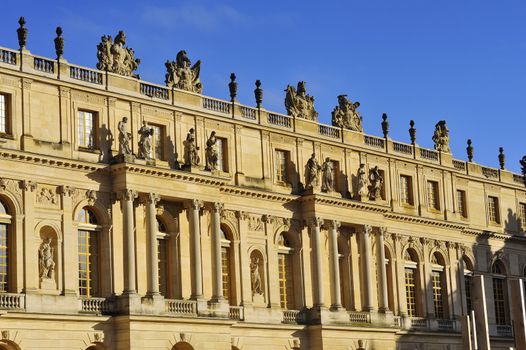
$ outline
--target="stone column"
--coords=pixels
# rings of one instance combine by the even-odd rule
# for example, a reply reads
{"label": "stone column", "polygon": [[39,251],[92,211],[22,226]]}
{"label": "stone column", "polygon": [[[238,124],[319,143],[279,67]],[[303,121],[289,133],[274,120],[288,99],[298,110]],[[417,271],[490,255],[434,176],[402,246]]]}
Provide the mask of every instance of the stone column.
{"label": "stone column", "polygon": [[124,294],[136,294],[137,290],[136,283],[136,271],[135,248],[135,238],[134,215],[134,206],[133,202],[136,197],[137,199],[137,192],[130,189],[126,189],[119,193],[119,200],[120,198],[123,214],[123,224],[124,234],[126,238],[126,245],[127,249],[126,256],[127,267],[124,289]]}
{"label": "stone column", "polygon": [[67,235],[63,235],[63,243],[64,249],[63,253],[64,269],[63,276],[64,294],[76,296],[78,288],[78,264],[73,264],[69,263],[78,259],[78,240],[77,227],[74,228],[72,219],[73,215],[72,195],[74,194],[75,189],[69,186],[64,185],[59,189],[62,196],[63,224],[63,232],[73,232],[76,234]]}
{"label": "stone column", "polygon": [[378,232],[376,245],[377,251],[377,255],[378,279],[379,277],[378,284],[379,300],[380,304],[378,309],[383,312],[389,311],[388,296],[387,276],[385,255],[384,240],[387,230],[384,226]]}
{"label": "stone column", "polygon": [[159,283],[158,260],[158,252],[157,231],[158,231],[156,214],[157,214],[156,206],[160,199],[159,194],[149,193],[143,197],[143,202],[146,206],[147,233],[148,237],[150,261],[149,262],[149,284],[148,295],[152,296],[159,295]]}
{"label": "stone column", "polygon": [[200,222],[200,210],[203,205],[202,201],[196,200],[191,200],[187,207],[190,225],[191,248],[192,252],[193,264],[194,280],[192,284],[192,293],[191,298],[195,300],[202,299],[203,294],[202,275],[201,245]]}
{"label": "stone column", "polygon": [[342,308],[341,295],[340,281],[339,258],[338,247],[337,234],[337,230],[340,226],[340,222],[335,220],[331,220],[326,223],[329,229],[329,246],[331,277],[331,293],[332,291],[331,309],[338,310]]}
{"label": "stone column", "polygon": [[490,350],[490,345],[488,321],[485,289],[484,276],[482,275],[474,275],[472,279],[473,284],[472,285],[473,288],[472,293],[474,313],[475,318],[476,334],[476,338],[478,345],[478,350]]}
{"label": "stone column", "polygon": [[211,204],[212,224],[212,247],[213,275],[213,295],[212,300],[215,302],[219,302],[224,301],[223,289],[222,272],[221,240],[220,215],[223,208],[223,203],[216,202]]}
{"label": "stone column", "polygon": [[526,331],[525,327],[526,321],[525,298],[524,280],[520,278],[515,278],[510,281],[511,289],[511,293],[512,299],[516,303],[514,307],[512,307],[512,312],[515,340],[515,345],[516,349],[526,349]]}
{"label": "stone column", "polygon": [[373,286],[372,279],[372,258],[371,243],[370,234],[373,228],[369,225],[364,225],[361,237],[361,242],[362,250],[360,256],[363,256],[362,263],[362,269],[364,278],[365,296],[364,295],[363,310],[366,311],[374,311],[373,303],[372,290]]}
{"label": "stone column", "polygon": [[315,307],[324,307],[323,279],[321,250],[320,227],[323,221],[318,217],[314,217],[308,220],[308,224],[310,228],[310,232],[312,243],[312,247],[314,254],[314,269],[315,281],[314,288],[315,292],[314,299],[314,303],[313,303]]}
{"label": "stone column", "polygon": [[[34,237],[35,213],[35,202],[37,183],[26,179],[22,184],[23,192],[24,217],[23,226],[24,237],[23,248],[23,254],[19,254],[19,256],[25,256],[25,260],[22,265],[24,268],[24,293],[28,294],[34,292],[38,289],[39,274],[38,273],[38,259],[37,248]],[[22,230],[15,230],[18,232],[22,232]]]}

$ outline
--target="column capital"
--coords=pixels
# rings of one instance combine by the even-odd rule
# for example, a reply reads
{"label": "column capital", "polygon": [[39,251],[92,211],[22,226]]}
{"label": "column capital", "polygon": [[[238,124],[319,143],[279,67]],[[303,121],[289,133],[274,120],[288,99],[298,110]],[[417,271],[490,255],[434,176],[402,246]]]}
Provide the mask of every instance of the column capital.
{"label": "column capital", "polygon": [[207,207],[208,207],[210,211],[215,212],[221,213],[223,211],[224,207],[224,203],[218,202],[210,202],[212,203],[208,203]]}
{"label": "column capital", "polygon": [[341,222],[337,220],[325,220],[324,225],[328,227],[326,228],[332,229],[336,229],[336,230],[341,227]]}
{"label": "column capital", "polygon": [[22,184],[22,188],[26,191],[32,192],[36,190],[37,186],[37,183],[33,181],[29,180],[24,180]]}
{"label": "column capital", "polygon": [[323,223],[323,219],[320,217],[311,217],[306,219],[306,223],[309,228],[320,228],[320,227]]}
{"label": "column capital", "polygon": [[190,209],[198,210],[202,208],[204,205],[203,201],[197,199],[193,199],[191,200],[187,200],[189,201],[185,202],[185,209],[189,210]]}
{"label": "column capital", "polygon": [[388,234],[388,232],[387,227],[379,227],[378,234],[380,236],[384,238],[386,238]]}
{"label": "column capital", "polygon": [[141,194],[141,203],[146,204],[152,204],[157,205],[159,202],[161,198],[160,199],[160,195],[153,193],[143,193],[145,194]]}
{"label": "column capital", "polygon": [[60,187],[60,193],[65,197],[71,197],[75,191],[75,188],[70,186],[64,185]]}
{"label": "column capital", "polygon": [[117,197],[119,200],[132,201],[138,197],[138,195],[137,191],[130,189],[125,189],[117,193]]}
{"label": "column capital", "polygon": [[372,226],[370,225],[364,225],[363,228],[364,228],[363,233],[369,235],[367,234],[371,234],[372,230]]}

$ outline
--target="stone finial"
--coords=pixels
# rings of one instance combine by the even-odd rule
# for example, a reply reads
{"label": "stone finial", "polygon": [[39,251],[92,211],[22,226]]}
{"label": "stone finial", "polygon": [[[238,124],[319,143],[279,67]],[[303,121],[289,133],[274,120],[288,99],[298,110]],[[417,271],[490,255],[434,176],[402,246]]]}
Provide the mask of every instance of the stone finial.
{"label": "stone finial", "polygon": [[472,140],[470,139],[467,140],[467,145],[466,149],[467,153],[468,161],[471,162],[473,161],[474,148],[472,146]]}
{"label": "stone finial", "polygon": [[410,129],[408,130],[409,132],[411,143],[413,145],[415,145],[416,141],[416,128],[414,128],[415,123],[414,120],[410,120]]}
{"label": "stone finial", "polygon": [[263,95],[263,91],[261,88],[261,82],[260,80],[256,80],[255,85],[256,85],[256,89],[254,91],[255,98],[256,102],[257,108],[260,108],[262,103]]}
{"label": "stone finial", "polygon": [[501,171],[505,169],[505,156],[503,147],[499,147],[499,153],[498,158]]}
{"label": "stone finial", "polygon": [[64,38],[62,37],[62,33],[63,33],[62,29],[60,26],[56,28],[56,37],[54,40],[55,47],[57,58],[58,59],[62,58],[64,51]]}
{"label": "stone finial", "polygon": [[230,95],[231,100],[233,103],[236,99],[237,95],[237,86],[236,77],[235,73],[231,73],[230,78],[230,83],[228,84]]}
{"label": "stone finial", "polygon": [[20,17],[18,22],[19,24],[19,28],[17,29],[18,39],[20,50],[22,50],[26,48],[27,40],[28,30],[25,26],[26,22],[24,17]]}
{"label": "stone finial", "polygon": [[386,137],[387,139],[389,128],[389,123],[387,119],[388,118],[386,113],[383,113],[382,118],[381,127],[382,125],[382,131],[385,139]]}

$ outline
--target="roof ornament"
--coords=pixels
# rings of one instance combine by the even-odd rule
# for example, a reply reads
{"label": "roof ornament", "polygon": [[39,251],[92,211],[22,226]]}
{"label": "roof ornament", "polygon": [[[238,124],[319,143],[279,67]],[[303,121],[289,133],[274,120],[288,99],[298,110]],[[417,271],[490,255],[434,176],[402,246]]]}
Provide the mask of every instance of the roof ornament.
{"label": "roof ornament", "polygon": [[192,66],[185,50],[178,51],[175,61],[166,60],[165,65],[167,71],[165,78],[165,82],[168,87],[174,87],[183,90],[198,93],[202,93],[203,86],[200,80],[200,70],[201,60],[199,60]]}
{"label": "roof ornament", "polygon": [[301,81],[297,83],[297,91],[292,85],[288,85],[286,90],[285,105],[288,115],[289,115],[295,118],[300,118],[309,120],[314,121],[318,121],[318,114],[314,107],[314,97],[306,94],[305,81]]}
{"label": "roof ornament", "polygon": [[363,132],[362,119],[361,115],[356,109],[360,106],[360,102],[353,102],[347,98],[347,95],[338,95],[338,101],[339,105],[335,107],[332,113],[332,125],[335,126],[359,132]]}
{"label": "roof ornament", "polygon": [[126,37],[124,31],[119,31],[114,41],[110,35],[105,35],[101,37],[101,41],[97,46],[97,56],[98,60],[97,67],[98,69],[125,76],[131,76],[139,79],[139,76],[133,72],[138,68],[141,59],[136,59],[133,48],[125,47],[126,43]]}
{"label": "roof ornament", "polygon": [[440,120],[435,126],[435,131],[432,139],[435,145],[434,146],[435,150],[442,152],[450,153],[449,140],[449,131],[445,120]]}

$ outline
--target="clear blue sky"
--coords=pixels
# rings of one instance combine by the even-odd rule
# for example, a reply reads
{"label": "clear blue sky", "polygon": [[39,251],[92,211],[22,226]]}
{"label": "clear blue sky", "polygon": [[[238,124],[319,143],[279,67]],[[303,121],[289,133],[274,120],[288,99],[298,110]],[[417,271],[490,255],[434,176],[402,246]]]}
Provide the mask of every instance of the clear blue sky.
{"label": "clear blue sky", "polygon": [[337,103],[336,96],[343,93],[360,102],[366,134],[381,135],[381,113],[388,112],[391,138],[408,142],[408,120],[415,119],[418,144],[432,148],[431,138],[435,123],[441,119],[447,120],[450,131],[452,153],[456,159],[465,159],[466,138],[473,139],[476,162],[497,168],[498,147],[505,147],[508,169],[519,171],[518,161],[525,153],[526,107],[526,1],[457,0],[345,1],[154,1],[36,1],[32,3],[7,0],[3,2],[0,17],[0,46],[17,48],[16,32],[18,16],[25,15],[29,30],[28,49],[35,54],[54,57],[53,39],[56,25],[63,26],[65,41],[65,57],[72,63],[93,67],[96,63],[96,46],[103,34],[115,35],[120,28],[127,33],[127,43],[142,61],[138,71],[144,80],[163,84],[166,59],[174,59],[178,50],[185,49],[192,61],[202,59],[201,77],[205,95],[228,99],[228,82],[231,71],[237,73],[239,86],[238,96],[242,103],[254,105],[254,81],[261,78],[264,90],[264,107],[283,113],[284,88],[301,80],[306,80],[308,93],[315,96],[321,122],[330,123],[330,112]]}

